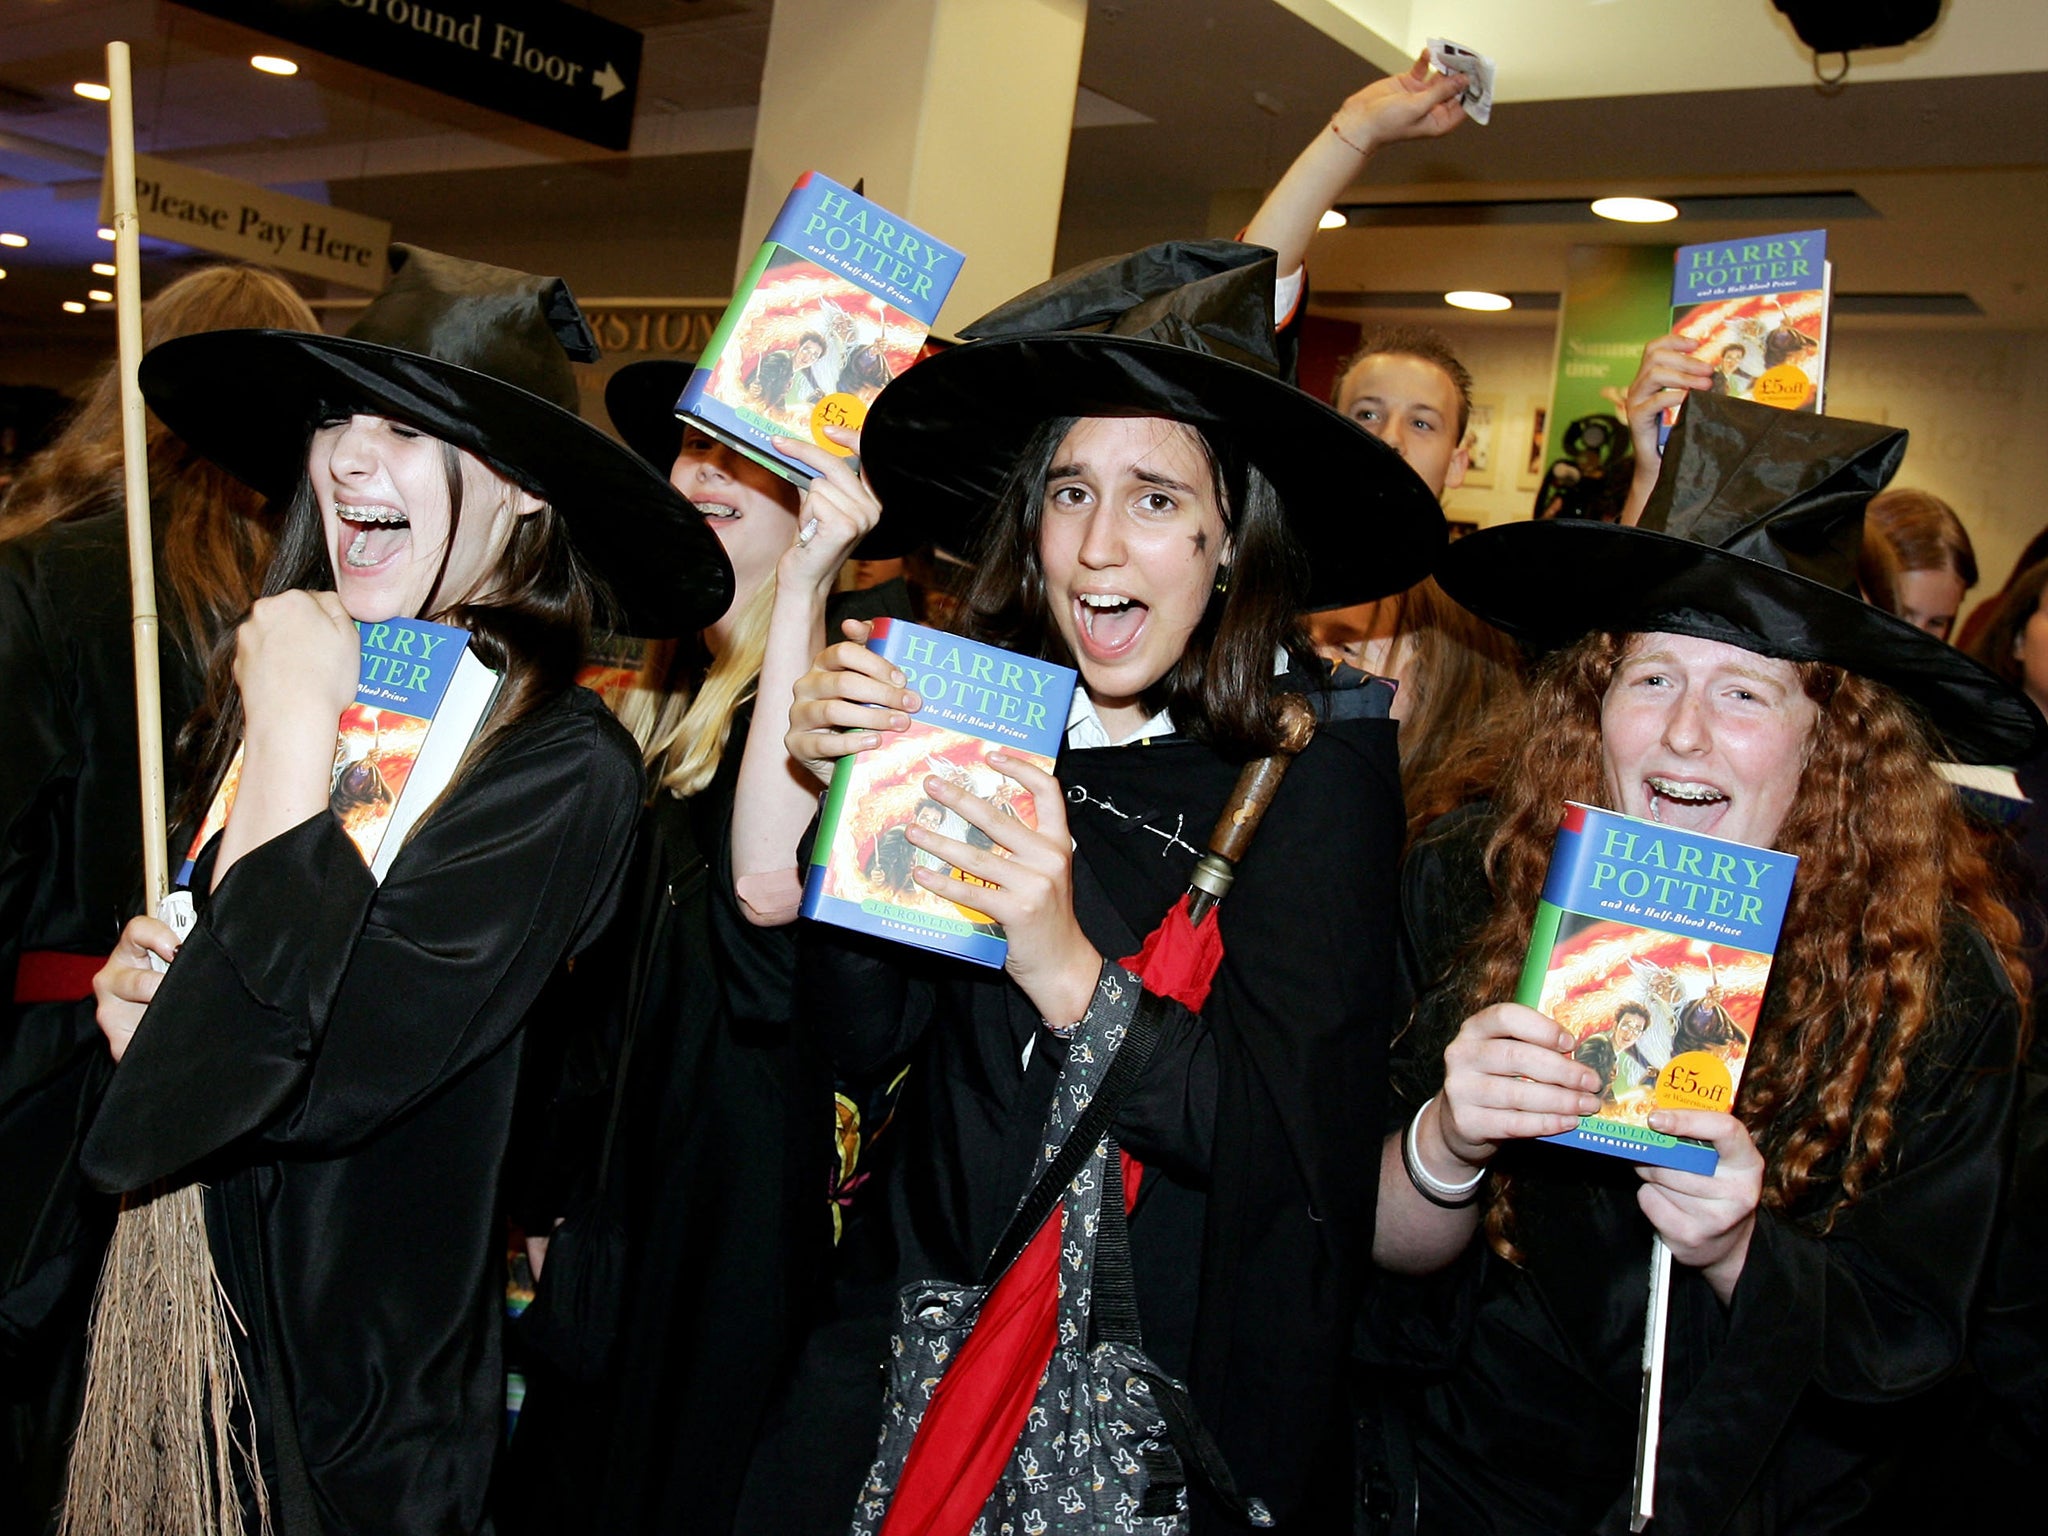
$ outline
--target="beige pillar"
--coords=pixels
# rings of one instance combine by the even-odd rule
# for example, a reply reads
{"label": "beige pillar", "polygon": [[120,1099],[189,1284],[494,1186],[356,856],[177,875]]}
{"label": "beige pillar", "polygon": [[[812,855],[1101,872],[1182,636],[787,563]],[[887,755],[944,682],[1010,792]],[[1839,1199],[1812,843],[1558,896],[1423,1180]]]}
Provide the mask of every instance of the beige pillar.
{"label": "beige pillar", "polygon": [[961,275],[935,328],[945,334],[1051,275],[1087,9],[1086,0],[776,0],[765,63],[738,268],[743,273],[791,186],[804,170],[815,169],[849,186],[864,179],[866,196],[966,253]]}

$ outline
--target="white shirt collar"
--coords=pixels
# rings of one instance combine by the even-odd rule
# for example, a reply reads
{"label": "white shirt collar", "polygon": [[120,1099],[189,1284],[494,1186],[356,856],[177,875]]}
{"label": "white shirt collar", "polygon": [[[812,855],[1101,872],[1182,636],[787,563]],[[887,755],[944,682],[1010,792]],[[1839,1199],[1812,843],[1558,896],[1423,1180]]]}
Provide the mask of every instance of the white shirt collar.
{"label": "white shirt collar", "polygon": [[1113,738],[1084,686],[1076,686],[1066,732],[1066,746],[1076,749],[1089,749],[1124,745],[1133,741],[1172,734],[1173,724],[1169,712],[1163,709],[1122,738]]}
{"label": "white shirt collar", "polygon": [[[1066,731],[1066,746],[1076,749],[1090,749],[1124,745],[1133,742],[1172,734],[1174,725],[1169,712],[1163,709],[1120,739],[1112,738],[1084,686],[1076,685]],[[1283,645],[1275,649],[1274,675],[1286,674],[1292,662]]]}

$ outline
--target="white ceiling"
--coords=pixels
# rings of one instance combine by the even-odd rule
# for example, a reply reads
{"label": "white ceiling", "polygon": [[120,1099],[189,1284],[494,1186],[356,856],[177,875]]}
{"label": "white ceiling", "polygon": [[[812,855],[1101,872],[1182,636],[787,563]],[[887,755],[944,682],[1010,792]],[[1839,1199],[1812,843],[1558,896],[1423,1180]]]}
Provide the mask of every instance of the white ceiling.
{"label": "white ceiling", "polygon": [[[1846,88],[1827,94],[1765,0],[1092,0],[1058,251],[1062,264],[1168,237],[1232,228],[1347,93],[1376,77],[1372,49],[1399,60],[1411,39],[1441,30],[1500,59],[1503,96],[1492,125],[1384,154],[1348,196],[1366,202],[1594,197],[1605,192],[1857,192],[1878,214],[1835,229],[1839,285],[1850,292],[1969,292],[1985,313],[1965,326],[2048,329],[2048,7],[2040,0],[1954,0],[1935,38],[1893,57],[1858,59]],[[9,346],[77,336],[85,352],[111,344],[105,316],[62,317],[57,300],[82,294],[106,248],[93,238],[105,110],[70,95],[71,81],[99,77],[103,42],[120,35],[135,45],[140,148],[391,219],[396,237],[565,275],[585,295],[714,295],[730,280],[771,0],[597,0],[595,10],[647,32],[633,149],[614,155],[403,82],[301,51],[302,74],[278,81],[247,68],[261,36],[160,0],[0,0],[0,228],[30,234],[28,251],[0,251],[0,364]],[[1760,227],[1690,220],[1646,232],[1561,219],[1556,224],[1349,229],[1317,238],[1314,277],[1321,292],[1439,291],[1454,285],[1555,292],[1573,242],[1715,238]],[[162,251],[145,266],[146,283],[175,269]]]}
{"label": "white ceiling", "polygon": [[[1283,6],[1384,70],[1413,59],[1430,37],[1445,37],[1492,57],[1499,67],[1495,98],[1506,103],[1805,85],[1815,74],[1811,52],[1769,0],[1276,0]],[[1934,29],[1907,45],[1856,54],[1852,78],[1871,82],[2048,70],[2048,7],[2037,0],[1949,0]],[[1840,61],[1830,58],[1823,62],[1831,75]]]}

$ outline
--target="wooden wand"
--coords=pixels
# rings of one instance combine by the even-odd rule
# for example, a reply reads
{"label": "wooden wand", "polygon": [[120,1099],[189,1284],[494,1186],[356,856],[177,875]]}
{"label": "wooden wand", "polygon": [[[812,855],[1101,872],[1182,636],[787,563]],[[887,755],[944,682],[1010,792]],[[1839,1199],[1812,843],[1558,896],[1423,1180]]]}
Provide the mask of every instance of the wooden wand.
{"label": "wooden wand", "polygon": [[1210,836],[1209,851],[1200,857],[1191,873],[1188,915],[1191,926],[1198,925],[1229,891],[1234,880],[1236,864],[1241,860],[1294,757],[1308,745],[1316,730],[1316,718],[1305,698],[1291,693],[1278,702],[1282,742],[1276,753],[1247,762]]}

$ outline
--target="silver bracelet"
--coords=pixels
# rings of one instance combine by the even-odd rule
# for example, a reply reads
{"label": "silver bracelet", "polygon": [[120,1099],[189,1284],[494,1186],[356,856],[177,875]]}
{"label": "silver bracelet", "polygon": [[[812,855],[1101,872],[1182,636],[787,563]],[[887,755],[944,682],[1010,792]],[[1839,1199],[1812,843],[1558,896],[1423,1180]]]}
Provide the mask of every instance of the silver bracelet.
{"label": "silver bracelet", "polygon": [[1451,1184],[1434,1177],[1423,1164],[1420,1156],[1418,1138],[1420,1119],[1433,1100],[1424,1103],[1411,1120],[1403,1137],[1403,1160],[1406,1173],[1415,1190],[1432,1204],[1448,1209],[1460,1209],[1476,1203],[1487,1169],[1478,1168],[1465,1183]]}

